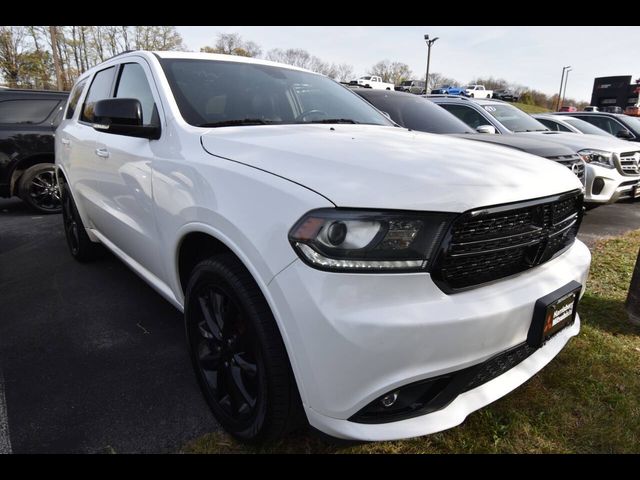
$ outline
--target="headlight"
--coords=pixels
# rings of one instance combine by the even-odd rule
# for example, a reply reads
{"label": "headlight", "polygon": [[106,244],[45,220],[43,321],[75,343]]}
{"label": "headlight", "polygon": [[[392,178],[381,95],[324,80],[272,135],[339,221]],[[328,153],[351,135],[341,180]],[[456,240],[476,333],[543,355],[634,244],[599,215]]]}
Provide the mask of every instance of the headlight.
{"label": "headlight", "polygon": [[610,152],[592,149],[587,149],[577,152],[585,162],[601,166],[612,169],[615,168],[612,157],[612,153]]}
{"label": "headlight", "polygon": [[320,209],[309,212],[298,221],[289,234],[289,240],[301,259],[311,266],[323,270],[357,272],[421,271],[429,268],[437,252],[437,248],[450,222],[455,218],[455,214],[370,211],[360,210]]}

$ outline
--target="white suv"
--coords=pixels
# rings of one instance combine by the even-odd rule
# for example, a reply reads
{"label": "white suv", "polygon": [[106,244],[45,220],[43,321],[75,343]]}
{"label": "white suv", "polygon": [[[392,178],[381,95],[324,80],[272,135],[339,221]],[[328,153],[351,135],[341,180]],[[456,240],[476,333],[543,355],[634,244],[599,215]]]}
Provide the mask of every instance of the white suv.
{"label": "white suv", "polygon": [[431,433],[458,425],[471,412],[499,398],[527,380],[551,360],[580,329],[576,306],[587,279],[590,251],[575,238],[582,216],[583,189],[578,178],[561,165],[511,149],[402,129],[348,89],[323,76],[297,68],[254,59],[209,54],[139,51],[114,57],[80,76],[56,136],[56,159],[63,196],[63,218],[70,251],[80,262],[92,259],[102,243],[184,314],[187,338],[197,379],[216,418],[235,437],[254,441],[277,437],[303,420],[335,437],[370,440],[398,439]]}

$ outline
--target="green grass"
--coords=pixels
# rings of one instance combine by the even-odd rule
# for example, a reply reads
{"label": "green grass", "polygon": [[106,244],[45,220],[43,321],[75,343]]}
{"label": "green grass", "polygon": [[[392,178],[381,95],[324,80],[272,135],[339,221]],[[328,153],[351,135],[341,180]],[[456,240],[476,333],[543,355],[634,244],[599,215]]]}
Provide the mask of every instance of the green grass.
{"label": "green grass", "polygon": [[420,453],[621,453],[640,452],[640,329],[628,323],[624,303],[640,242],[640,230],[619,237],[599,242],[594,248],[591,274],[579,309],[582,320],[582,330],[552,362],[536,376],[507,396],[470,415],[461,426],[436,434],[404,441],[356,444],[327,440],[308,432],[299,433],[277,443],[260,448],[242,446],[223,433],[210,434],[195,440],[182,449],[188,453]]}
{"label": "green grass", "polygon": [[530,114],[545,113],[552,111],[546,108],[535,105],[532,105],[521,103],[514,103],[512,104],[519,108],[525,112]]}

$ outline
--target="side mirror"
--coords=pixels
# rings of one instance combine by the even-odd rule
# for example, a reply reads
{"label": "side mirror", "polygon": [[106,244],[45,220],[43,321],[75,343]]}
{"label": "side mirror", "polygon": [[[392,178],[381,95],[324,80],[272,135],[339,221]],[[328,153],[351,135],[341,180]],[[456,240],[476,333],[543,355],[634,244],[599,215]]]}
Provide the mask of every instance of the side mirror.
{"label": "side mirror", "polygon": [[494,126],[490,125],[481,125],[476,128],[477,133],[490,134],[496,134],[496,130]]}
{"label": "side mirror", "polygon": [[150,139],[156,139],[160,138],[160,126],[143,126],[143,118],[142,107],[139,100],[130,98],[111,98],[97,101],[94,106],[94,119],[93,128],[101,132]]}
{"label": "side mirror", "polygon": [[623,139],[629,139],[633,138],[633,136],[629,130],[624,129],[617,132],[616,137]]}

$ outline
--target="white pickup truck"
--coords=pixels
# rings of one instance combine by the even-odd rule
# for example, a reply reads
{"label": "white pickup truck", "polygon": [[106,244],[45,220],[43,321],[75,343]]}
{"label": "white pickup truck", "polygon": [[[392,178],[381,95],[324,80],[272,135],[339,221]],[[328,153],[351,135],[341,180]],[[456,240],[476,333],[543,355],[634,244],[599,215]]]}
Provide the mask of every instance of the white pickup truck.
{"label": "white pickup truck", "polygon": [[486,90],[484,85],[468,85],[464,88],[467,95],[473,98],[492,98],[493,94],[493,90]]}
{"label": "white pickup truck", "polygon": [[383,82],[382,78],[378,76],[372,76],[369,75],[358,78],[357,83],[367,88],[386,90],[394,90],[395,85],[393,83],[389,83]]}

